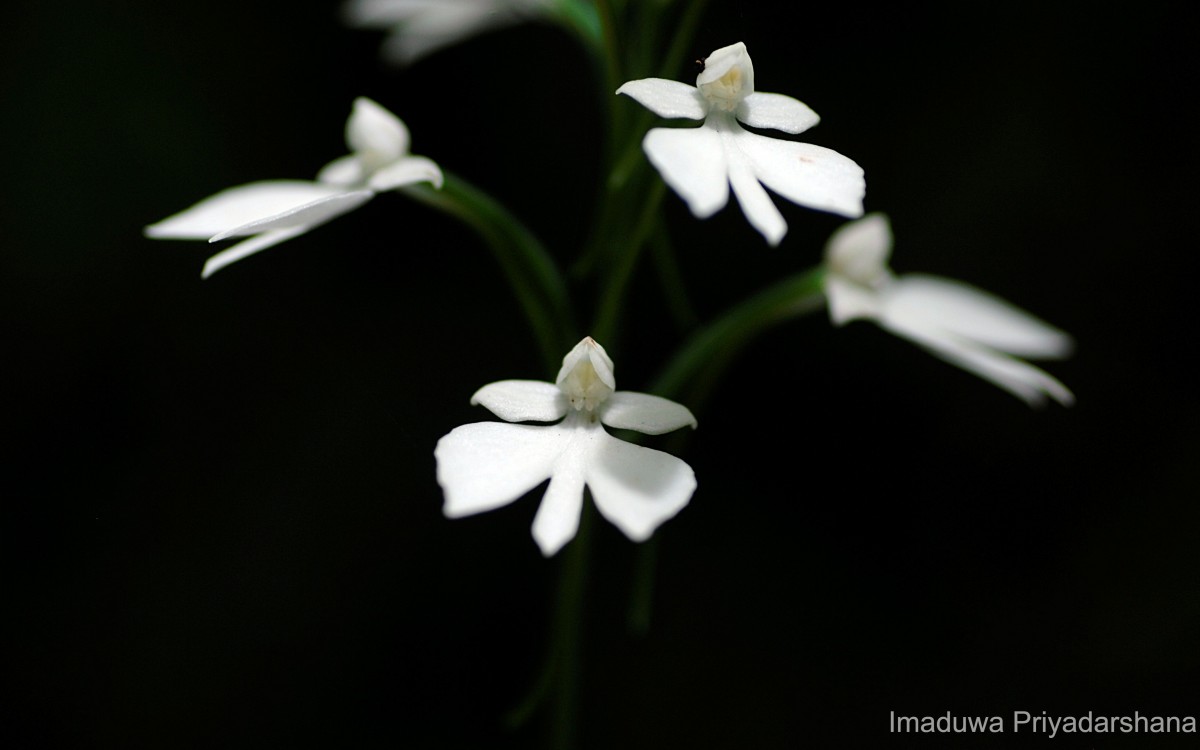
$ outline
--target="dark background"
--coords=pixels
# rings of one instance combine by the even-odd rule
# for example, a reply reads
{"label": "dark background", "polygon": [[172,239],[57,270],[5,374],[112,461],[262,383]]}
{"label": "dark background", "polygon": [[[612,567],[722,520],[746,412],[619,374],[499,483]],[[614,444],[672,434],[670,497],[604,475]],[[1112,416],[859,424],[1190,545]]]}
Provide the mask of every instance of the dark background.
{"label": "dark background", "polygon": [[[0,303],[6,363],[3,544],[9,627],[3,673],[17,697],[0,729],[11,747],[531,747],[541,740],[541,721],[507,732],[499,720],[534,679],[544,648],[558,560],[544,561],[528,534],[537,499],[456,522],[443,519],[431,448],[453,426],[490,417],[467,401],[477,386],[508,377],[544,378],[534,343],[490,256],[471,231],[399,195],[385,195],[336,222],[199,281],[206,244],[143,240],[140,228],[223,188],[268,177],[306,178],[343,151],[342,127],[354,96],[369,95],[400,115],[413,131],[414,149],[499,196],[568,264],[584,239],[597,180],[603,94],[575,40],[553,26],[529,25],[483,36],[399,72],[378,62],[380,34],[342,28],[335,3],[66,1],[10,8],[0,44],[4,169]],[[834,330],[821,314],[777,327],[749,345],[703,412],[686,454],[700,481],[691,505],[661,530],[653,626],[643,640],[623,628],[636,550],[610,525],[598,524],[587,600],[583,731],[587,747],[1195,747],[1195,736],[889,737],[888,715],[1041,714],[1200,714],[1200,566],[1194,342],[1196,150],[1194,26],[1169,4],[1149,2],[1079,13],[1008,3],[936,3],[887,12],[849,3],[779,13],[750,3],[712,2],[691,56],[743,39],[753,55],[758,88],[800,97],[824,118],[800,139],[837,149],[866,167],[869,209],[889,212],[897,238],[894,267],[963,279],[1002,295],[1076,335],[1076,357],[1047,367],[1077,392],[1077,407],[1036,410],[866,323]],[[813,264],[838,219],[779,202],[792,230],[780,249],[767,248],[734,206],[699,224],[673,195],[663,203],[694,304],[707,319],[775,279]],[[643,390],[678,340],[650,274],[642,269],[616,360],[620,387]]]}

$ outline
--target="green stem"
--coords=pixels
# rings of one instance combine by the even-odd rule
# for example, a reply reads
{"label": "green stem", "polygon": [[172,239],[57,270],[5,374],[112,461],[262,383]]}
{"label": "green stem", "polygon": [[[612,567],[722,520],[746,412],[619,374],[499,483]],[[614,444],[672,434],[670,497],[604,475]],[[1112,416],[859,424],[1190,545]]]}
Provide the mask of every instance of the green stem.
{"label": "green stem", "polygon": [[[821,266],[786,279],[746,300],[692,336],[676,354],[652,387],[654,394],[677,399],[688,385],[692,386],[687,403],[693,412],[699,412],[710,392],[738,351],[769,326],[822,308],[825,303],[823,289],[825,268]],[[638,548],[634,563],[633,580],[627,617],[627,627],[632,636],[644,636],[650,626],[658,540],[657,535]],[[679,433],[671,453],[680,452],[690,433]]]}
{"label": "green stem", "polygon": [[599,20],[604,49],[606,82],[608,91],[613,92],[623,83],[621,72],[618,41],[613,10],[610,0],[596,0],[596,9]]}
{"label": "green stem", "polygon": [[707,5],[708,0],[691,0],[688,4],[679,23],[678,31],[672,40],[672,44],[665,58],[662,70],[664,76],[671,77],[677,74],[690,47],[696,29]]}
{"label": "green stem", "polygon": [[575,330],[564,280],[554,260],[538,239],[502,205],[487,194],[456,175],[446,172],[442,189],[435,189],[426,185],[404,187],[403,192],[417,200],[463,221],[469,225],[485,240],[502,269],[531,325],[548,368],[553,371],[565,348],[573,342]]}
{"label": "green stem", "polygon": [[689,388],[689,406],[694,411],[698,409],[735,354],[770,325],[821,309],[825,303],[823,288],[825,267],[820,265],[808,271],[788,278],[754,295],[695,333],[677,352],[654,384],[653,392],[668,398],[678,398],[685,388]]}
{"label": "green stem", "polygon": [[553,672],[555,687],[552,696],[554,707],[551,725],[551,747],[555,750],[571,750],[577,746],[582,665],[582,610],[587,578],[587,569],[593,510],[586,497],[578,530],[572,542],[564,549],[553,622],[553,640],[549,667]]}
{"label": "green stem", "polygon": [[591,335],[603,344],[615,338],[617,320],[624,300],[625,289],[640,256],[640,250],[646,243],[658,217],[659,207],[665,192],[665,183],[657,180],[644,200],[642,213],[622,252],[616,257],[600,300],[600,308],[591,330]]}
{"label": "green stem", "polygon": [[603,44],[599,18],[593,4],[579,0],[557,0],[553,8],[560,20],[582,40],[599,55]]}
{"label": "green stem", "polygon": [[656,226],[651,241],[652,256],[666,297],[667,307],[681,332],[685,332],[695,326],[699,319],[689,299],[675,253],[664,225],[660,222]]}
{"label": "green stem", "polygon": [[627,618],[627,631],[635,637],[643,637],[649,632],[652,608],[655,577],[655,572],[657,565],[659,535],[657,534],[638,546],[635,552],[633,581]]}

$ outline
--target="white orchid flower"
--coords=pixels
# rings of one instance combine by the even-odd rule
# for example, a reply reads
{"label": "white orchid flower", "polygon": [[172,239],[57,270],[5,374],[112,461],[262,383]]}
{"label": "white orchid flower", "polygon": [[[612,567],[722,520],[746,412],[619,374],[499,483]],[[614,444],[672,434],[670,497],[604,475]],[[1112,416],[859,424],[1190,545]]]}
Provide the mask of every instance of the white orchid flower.
{"label": "white orchid flower", "polygon": [[183,211],[145,228],[146,237],[169,239],[206,239],[211,243],[231,237],[250,237],[209,258],[201,274],[205,278],[231,263],[290,239],[360,206],[380,192],[419,182],[429,182],[440,188],[443,178],[439,166],[427,158],[408,154],[410,135],[402,120],[372,100],[362,97],[356,99],[346,126],[346,141],[352,153],[325,165],[315,181],[289,180],[260,181],[224,190]]}
{"label": "white orchid flower", "polygon": [[383,56],[396,64],[409,64],[432,53],[483,32],[519,23],[547,10],[550,0],[350,0],[343,7],[343,14],[347,24],[354,27],[390,29],[391,33],[384,43]]}
{"label": "white orchid flower", "polygon": [[1074,395],[1058,379],[1017,357],[1058,358],[1068,356],[1074,345],[1069,335],[988,293],[961,282],[933,276],[912,274],[896,277],[887,266],[893,243],[889,221],[883,214],[875,213],[839,228],[827,242],[825,289],[832,321],[838,326],[855,319],[871,319],[887,330],[920,345],[937,356],[991,382],[1035,406],[1045,403],[1047,395],[1065,406],[1073,403]]}
{"label": "white orchid flower", "polygon": [[657,435],[697,423],[688,408],[664,398],[636,392],[616,391],[612,361],[599,344],[588,336],[565,356],[556,383],[525,380],[505,380],[486,385],[473,395],[471,404],[481,404],[505,421],[561,422],[551,425],[525,425],[489,422],[461,425],[439,440],[436,448],[437,478],[445,494],[444,514],[452,519],[506,506],[548,478],[550,482],[533,523],[532,535],[546,557],[553,555],[576,534],[582,509],[584,487],[588,486],[599,512],[634,541],[647,540],[659,525],[679,512],[689,501],[697,484],[692,469],[683,461],[666,453],[626,442],[609,435],[602,425]]}
{"label": "white orchid flower", "polygon": [[787,224],[762,185],[799,205],[852,217],[862,216],[865,187],[863,171],[855,162],[828,148],[766,137],[745,130],[739,123],[797,134],[817,124],[819,118],[808,106],[788,96],[754,91],[754,68],[743,42],[715,50],[707,59],[695,87],[679,82],[655,78],[626,82],[615,93],[628,95],[661,117],[704,120],[702,127],[679,129],[657,128],[649,131],[643,141],[644,152],[669,186],[684,199],[696,218],[708,218],[727,204],[730,185],[749,222],[773,245],[778,245],[787,231]]}

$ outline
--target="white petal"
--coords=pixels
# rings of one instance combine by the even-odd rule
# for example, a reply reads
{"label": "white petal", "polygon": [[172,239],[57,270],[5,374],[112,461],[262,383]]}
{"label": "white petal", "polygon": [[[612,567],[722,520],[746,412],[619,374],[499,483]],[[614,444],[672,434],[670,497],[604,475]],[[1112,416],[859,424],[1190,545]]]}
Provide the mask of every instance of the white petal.
{"label": "white petal", "polygon": [[832,150],[818,146],[765,137],[739,128],[732,136],[732,141],[751,162],[755,175],[770,189],[791,201],[807,207],[853,217],[861,216],[863,212],[862,201],[865,191],[865,182],[862,169],[853,161]]}
{"label": "white petal", "polygon": [[354,102],[352,113],[347,121],[345,136],[348,147],[355,153],[369,153],[387,161],[398,158],[407,153],[410,141],[408,130],[402,121],[391,112],[369,98],[359,96]]}
{"label": "white petal", "polygon": [[727,204],[729,184],[726,156],[721,141],[721,135],[712,128],[702,125],[698,128],[676,129],[656,128],[649,131],[643,141],[643,147],[650,161],[658,170],[667,184],[686,201],[693,215],[699,218],[707,218]]}
{"label": "white petal", "polygon": [[1069,335],[996,296],[964,283],[940,277],[912,274],[902,276],[888,287],[884,302],[889,318],[903,320],[905,325],[926,330],[936,329],[1013,355],[1046,358],[1063,357],[1070,353],[1073,344]]}
{"label": "white petal", "polygon": [[685,406],[665,398],[637,392],[620,391],[612,394],[601,407],[600,416],[602,422],[611,427],[619,429],[629,429],[648,434],[662,434],[687,426],[696,427],[697,423],[694,416]]}
{"label": "white petal", "polygon": [[[777,246],[788,231],[786,222],[755,174],[752,166],[743,154],[734,146],[727,149],[729,180],[739,204],[751,225],[765,237],[770,245]],[[729,138],[729,134],[723,134],[723,138]]]}
{"label": "white petal", "polygon": [[414,16],[387,39],[384,48],[385,55],[399,63],[408,64],[444,48],[491,29],[516,22],[518,18],[514,14],[499,12],[488,3],[447,3],[443,0],[439,0],[438,8]]}
{"label": "white petal", "polygon": [[306,232],[311,227],[307,226],[297,226],[265,232],[238,243],[210,257],[202,270],[201,278],[207,278],[219,270],[237,261]]}
{"label": "white petal", "polygon": [[400,159],[391,164],[382,167],[374,173],[368,182],[368,187],[376,191],[384,191],[419,182],[429,182],[439,189],[443,183],[443,175],[438,165],[428,158],[416,156],[408,156]]}
{"label": "white petal", "polygon": [[752,127],[769,128],[795,134],[802,132],[818,124],[819,116],[805,104],[793,98],[781,94],[756,92],[749,95],[742,100],[737,109],[737,119]]}
{"label": "white petal", "polygon": [[645,541],[659,525],[679,512],[688,503],[697,485],[692,469],[682,460],[662,452],[624,442],[601,432],[592,443],[586,471],[586,479],[597,507],[603,516],[619,528],[633,541]]}
{"label": "white petal", "polygon": [[156,238],[195,239],[207,239],[226,230],[278,214],[345,191],[333,187],[310,181],[277,180],[256,182],[224,190],[198,203],[183,211],[145,228],[146,236]]}
{"label": "white petal", "polygon": [[343,8],[343,15],[347,23],[351,25],[369,27],[386,27],[405,20],[416,14],[433,9],[445,4],[446,0],[350,0]]}
{"label": "white petal", "polygon": [[855,221],[844,224],[831,235],[826,245],[826,262],[834,272],[858,283],[869,285],[881,282],[889,276],[888,263],[892,248],[893,238],[889,222],[885,214],[875,212]]}
{"label": "white petal", "polygon": [[[576,437],[555,463],[550,483],[541,501],[532,526],[532,534],[544,556],[551,557],[576,535],[582,510],[585,479],[585,463],[590,452],[587,432]],[[596,430],[594,434],[601,434],[602,430]]]}
{"label": "white petal", "polygon": [[439,440],[434,453],[437,463],[437,480],[445,494],[444,515],[453,518],[484,512],[510,503],[550,477],[556,460],[569,444],[569,436],[558,426],[536,426],[491,422],[461,425]]}
{"label": "white petal", "polygon": [[928,330],[908,320],[884,317],[880,322],[883,327],[924,347],[941,358],[973,373],[1014,394],[1032,406],[1041,406],[1048,395],[1066,407],[1074,403],[1074,396],[1060,381],[1039,368],[1016,358],[958,338],[943,331]]}
{"label": "white petal", "polygon": [[851,320],[860,318],[875,319],[880,315],[882,307],[878,292],[871,288],[857,283],[834,273],[827,273],[824,284],[831,320],[836,325],[843,325]]}
{"label": "white petal", "polygon": [[258,234],[270,230],[297,227],[311,228],[328,221],[356,208],[371,199],[375,193],[368,190],[348,192],[339,192],[287,210],[280,213],[227,229],[210,238],[210,243],[231,237]]}
{"label": "white petal", "polygon": [[657,78],[650,78],[627,82],[617,89],[616,95],[626,94],[659,116],[666,118],[685,118],[697,120],[703,119],[708,111],[702,95],[696,87],[680,82]]}
{"label": "white petal", "polygon": [[562,418],[567,413],[567,404],[565,396],[557,386],[549,382],[526,380],[506,380],[489,384],[478,390],[471,398],[471,404],[483,406],[502,419],[511,422],[529,421],[552,422]]}
{"label": "white petal", "polygon": [[363,181],[365,176],[361,159],[356,155],[352,154],[333,160],[321,169],[317,176],[318,181],[325,184],[346,187],[359,184]]}

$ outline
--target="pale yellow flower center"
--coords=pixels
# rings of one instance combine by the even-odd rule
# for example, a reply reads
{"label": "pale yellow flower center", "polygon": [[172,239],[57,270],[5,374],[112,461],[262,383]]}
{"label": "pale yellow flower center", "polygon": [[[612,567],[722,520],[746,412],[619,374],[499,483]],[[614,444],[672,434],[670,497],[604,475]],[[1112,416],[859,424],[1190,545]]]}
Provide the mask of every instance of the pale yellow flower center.
{"label": "pale yellow flower center", "polygon": [[572,407],[576,410],[594,411],[613,391],[599,376],[589,358],[583,358],[575,366],[567,376],[559,383],[559,387],[567,397]]}
{"label": "pale yellow flower center", "polygon": [[734,65],[726,73],[716,80],[699,86],[706,99],[713,105],[725,111],[733,111],[741,101],[744,82],[744,77],[740,66]]}

